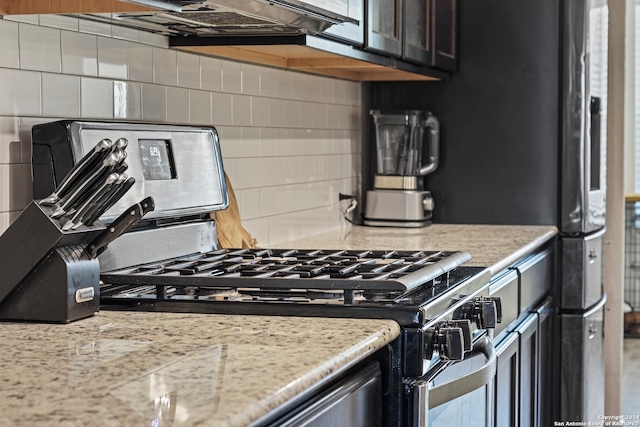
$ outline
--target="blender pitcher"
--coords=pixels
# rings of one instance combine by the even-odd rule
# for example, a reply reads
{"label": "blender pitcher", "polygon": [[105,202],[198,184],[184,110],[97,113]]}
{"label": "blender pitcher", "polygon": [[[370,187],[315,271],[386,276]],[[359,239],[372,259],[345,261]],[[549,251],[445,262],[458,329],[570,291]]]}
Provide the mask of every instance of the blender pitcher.
{"label": "blender pitcher", "polygon": [[412,110],[384,113],[379,110],[371,110],[375,126],[376,144],[376,159],[377,165],[373,190],[367,191],[364,225],[406,227],[422,227],[430,224],[434,204],[430,192],[424,190],[423,176],[432,172],[438,167],[439,153],[439,122],[435,116],[428,111]]}
{"label": "blender pitcher", "polygon": [[[376,133],[377,163],[377,175],[414,176],[423,176],[435,170],[438,162],[438,152],[439,124],[437,118],[428,111],[410,110],[392,114],[384,114],[377,110],[370,110],[374,120]],[[427,162],[423,165],[423,152],[426,148],[429,154]]]}

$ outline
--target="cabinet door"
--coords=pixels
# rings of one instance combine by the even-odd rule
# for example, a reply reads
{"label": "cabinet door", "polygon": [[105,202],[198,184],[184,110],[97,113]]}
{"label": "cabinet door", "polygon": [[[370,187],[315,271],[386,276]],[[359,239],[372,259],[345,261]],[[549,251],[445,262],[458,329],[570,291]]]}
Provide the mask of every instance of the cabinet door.
{"label": "cabinet door", "polygon": [[369,0],[367,10],[367,36],[366,45],[367,49],[377,51],[391,55],[400,57],[402,53],[402,0]]}
{"label": "cabinet door", "polygon": [[433,3],[432,10],[433,18],[432,22],[433,44],[433,56],[432,67],[451,71],[457,70],[457,63],[456,54],[457,56],[456,42],[457,34],[456,15],[457,0],[431,0]]}
{"label": "cabinet door", "polygon": [[549,298],[537,309],[538,319],[539,351],[538,392],[538,403],[537,414],[538,426],[553,425],[553,420],[557,419],[553,414],[553,409],[554,395],[558,389],[552,385],[553,371],[553,335],[555,329],[553,311],[553,300]]}
{"label": "cabinet door", "polygon": [[493,410],[493,426],[498,427],[513,427],[518,426],[518,405],[519,401],[518,396],[519,384],[519,336],[517,332],[512,332],[496,346],[497,360],[497,368],[495,380]]}
{"label": "cabinet door", "polygon": [[431,65],[432,57],[432,0],[404,0],[404,21],[403,30],[404,34],[403,41],[403,59],[426,65]]}
{"label": "cabinet door", "polygon": [[517,331],[520,335],[520,384],[519,403],[520,413],[519,418],[521,427],[534,427],[538,425],[536,420],[537,414],[538,380],[539,346],[538,313],[531,313],[518,328]]}

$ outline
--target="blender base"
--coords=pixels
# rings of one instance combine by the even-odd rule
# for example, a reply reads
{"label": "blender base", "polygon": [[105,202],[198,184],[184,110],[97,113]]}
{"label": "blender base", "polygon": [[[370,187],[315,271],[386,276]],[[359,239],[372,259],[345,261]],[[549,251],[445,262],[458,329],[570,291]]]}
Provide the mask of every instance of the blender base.
{"label": "blender base", "polygon": [[432,216],[433,206],[433,200],[429,191],[424,191],[386,190],[376,189],[367,192],[367,198],[364,219],[364,224],[370,226],[405,227],[424,227],[430,225]]}

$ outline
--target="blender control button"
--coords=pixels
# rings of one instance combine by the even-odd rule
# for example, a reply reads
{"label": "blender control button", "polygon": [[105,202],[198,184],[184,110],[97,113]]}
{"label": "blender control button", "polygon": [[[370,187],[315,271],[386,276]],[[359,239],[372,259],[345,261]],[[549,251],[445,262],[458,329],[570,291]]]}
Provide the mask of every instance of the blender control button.
{"label": "blender control button", "polygon": [[433,211],[434,207],[434,203],[432,198],[427,198],[423,199],[423,206],[425,211]]}

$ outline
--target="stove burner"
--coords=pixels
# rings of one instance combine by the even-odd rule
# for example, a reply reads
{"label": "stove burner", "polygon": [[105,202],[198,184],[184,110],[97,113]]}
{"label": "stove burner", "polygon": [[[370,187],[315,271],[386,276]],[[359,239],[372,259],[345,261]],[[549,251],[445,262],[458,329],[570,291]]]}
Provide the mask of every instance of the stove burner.
{"label": "stove burner", "polygon": [[[461,252],[417,251],[258,249],[222,249],[204,253],[191,255],[104,273],[100,277],[105,284],[101,289],[101,295],[111,298],[121,298],[137,295],[142,298],[179,299],[262,301],[311,301],[329,304],[353,304],[357,302],[387,303],[393,301],[425,285],[435,287],[448,284],[448,272],[470,258],[468,254]],[[143,284],[143,291],[138,290]]]}

